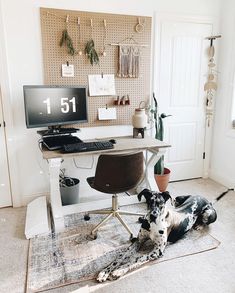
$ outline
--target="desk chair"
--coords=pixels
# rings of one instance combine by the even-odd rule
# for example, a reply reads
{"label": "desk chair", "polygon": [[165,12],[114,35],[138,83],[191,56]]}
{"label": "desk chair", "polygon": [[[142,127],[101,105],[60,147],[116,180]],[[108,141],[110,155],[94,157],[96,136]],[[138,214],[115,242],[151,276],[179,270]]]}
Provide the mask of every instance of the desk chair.
{"label": "desk chair", "polygon": [[132,237],[133,235],[131,231],[127,225],[120,216],[123,215],[131,215],[144,216],[144,214],[120,210],[118,206],[118,193],[122,193],[132,189],[137,186],[143,175],[143,162],[144,160],[142,151],[137,153],[121,154],[108,155],[108,154],[100,155],[98,159],[96,170],[95,177],[91,177],[87,178],[88,184],[94,189],[101,192],[105,193],[112,194],[112,208],[108,210],[98,210],[89,212],[89,214],[108,214],[92,231],[92,235],[97,230],[104,224],[112,217],[116,217],[125,228]]}

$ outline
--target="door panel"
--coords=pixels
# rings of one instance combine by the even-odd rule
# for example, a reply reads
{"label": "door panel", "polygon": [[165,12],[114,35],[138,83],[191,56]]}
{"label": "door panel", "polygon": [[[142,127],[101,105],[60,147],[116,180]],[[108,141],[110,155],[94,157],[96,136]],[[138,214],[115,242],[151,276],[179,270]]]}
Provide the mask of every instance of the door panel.
{"label": "door panel", "polygon": [[11,194],[8,165],[7,156],[6,146],[5,135],[5,131],[3,123],[2,101],[1,98],[1,90],[0,93],[0,208],[3,207],[10,206],[12,205]]}
{"label": "door panel", "polygon": [[164,120],[165,130],[164,140],[170,143],[173,146],[168,151],[165,158],[165,165],[172,170],[171,180],[180,180],[199,177],[203,176],[203,157],[204,147],[205,125],[204,94],[204,84],[206,80],[207,66],[207,58],[206,49],[208,45],[204,37],[211,35],[211,24],[190,23],[177,21],[162,21],[161,26],[159,64],[159,93],[158,98],[160,111],[173,116]]}
{"label": "door panel", "polygon": [[[172,81],[170,87],[171,91],[170,96],[170,102],[172,107],[194,107],[198,105],[199,92],[200,74],[200,63],[197,58],[201,59],[200,53],[201,53],[201,38],[183,37],[179,36],[172,39],[172,62],[170,68],[172,75]],[[192,56],[198,57],[194,59]]]}
{"label": "door panel", "polygon": [[195,139],[196,135],[196,125],[193,123],[187,123],[183,124],[181,123],[177,125],[175,124],[169,127],[169,140],[174,142],[174,145],[170,148],[168,156],[168,164],[187,162],[192,161],[195,157],[196,150],[195,147],[196,143]]}

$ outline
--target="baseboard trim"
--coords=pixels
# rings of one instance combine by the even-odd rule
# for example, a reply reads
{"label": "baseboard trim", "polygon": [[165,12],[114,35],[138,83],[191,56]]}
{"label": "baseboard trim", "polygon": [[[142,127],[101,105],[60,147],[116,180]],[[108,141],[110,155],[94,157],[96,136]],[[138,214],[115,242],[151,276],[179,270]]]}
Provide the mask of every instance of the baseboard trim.
{"label": "baseboard trim", "polygon": [[209,178],[210,178],[215,181],[223,185],[228,188],[234,188],[235,186],[235,181],[232,181],[231,178],[227,178],[227,177],[222,175],[215,171],[211,170],[210,169]]}
{"label": "baseboard trim", "polygon": [[46,193],[38,193],[33,195],[25,196],[22,197],[22,206],[26,206],[31,202],[36,199],[42,196],[46,196],[48,202],[49,196],[49,192]]}

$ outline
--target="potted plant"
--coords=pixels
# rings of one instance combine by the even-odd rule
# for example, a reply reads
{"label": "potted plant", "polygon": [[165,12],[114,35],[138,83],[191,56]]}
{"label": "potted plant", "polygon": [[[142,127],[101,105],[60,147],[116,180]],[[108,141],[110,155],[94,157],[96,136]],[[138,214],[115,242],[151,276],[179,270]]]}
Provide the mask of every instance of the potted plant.
{"label": "potted plant", "polygon": [[61,169],[60,172],[59,177],[59,181],[61,197],[62,205],[64,205],[75,204],[79,202],[79,186],[80,180],[77,178],[73,178],[65,175],[65,169]]}
{"label": "potted plant", "polygon": [[[156,182],[160,192],[161,192],[165,191],[169,182],[170,174],[170,170],[164,166],[164,156],[162,156],[155,165],[154,168],[154,174]],[[164,126],[163,119],[172,115],[167,115],[164,113],[159,114],[158,111],[158,104],[154,94],[153,92],[154,109],[151,109],[151,114],[152,112],[155,126],[155,138],[159,140],[163,141],[164,133]]]}

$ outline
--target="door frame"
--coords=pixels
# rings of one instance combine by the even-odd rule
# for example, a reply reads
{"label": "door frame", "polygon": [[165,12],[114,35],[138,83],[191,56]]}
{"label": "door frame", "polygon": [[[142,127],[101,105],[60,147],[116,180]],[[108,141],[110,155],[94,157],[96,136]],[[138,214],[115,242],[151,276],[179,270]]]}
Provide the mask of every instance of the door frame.
{"label": "door frame", "polygon": [[[213,16],[202,16],[175,14],[154,12],[154,21],[153,23],[154,27],[153,52],[157,53],[152,55],[154,56],[153,61],[152,88],[156,95],[160,86],[159,82],[160,78],[159,79],[160,73],[160,63],[157,61],[160,60],[161,52],[161,43],[160,45],[161,37],[161,23],[169,21],[170,22],[182,22],[200,24],[207,24],[211,25],[212,33],[217,32],[219,25],[218,19]],[[211,123],[211,127],[206,127],[206,120],[205,122],[205,131],[204,144],[205,160],[204,158],[203,163],[202,178],[208,178],[209,176],[210,164],[212,143],[213,123]],[[213,98],[216,99],[216,96]]]}
{"label": "door frame", "polygon": [[15,130],[13,120],[12,104],[11,103],[12,99],[11,98],[11,91],[9,79],[8,65],[7,62],[8,58],[6,46],[5,41],[6,40],[5,35],[3,19],[4,19],[3,14],[1,0],[0,2],[0,38],[3,42],[0,42],[0,81],[2,104],[2,108],[4,120],[6,125],[5,130],[6,144],[8,160],[9,173],[11,194],[12,203],[13,207],[18,207],[22,205],[22,201],[20,191],[20,186],[18,180],[18,169],[17,158],[16,151],[17,153],[16,144],[17,146],[16,139]]}
{"label": "door frame", "polygon": [[1,89],[1,83],[0,85],[0,125],[1,139],[0,143],[1,145],[0,147],[2,151],[3,149],[2,155],[4,156],[1,160],[2,165],[3,169],[2,168],[1,173],[2,177],[3,175],[2,182],[5,187],[2,191],[6,194],[0,195],[4,197],[0,200],[0,208],[8,207],[12,206],[12,194],[10,180],[9,164],[8,159],[6,143],[6,138],[5,123],[3,111],[3,107]]}

